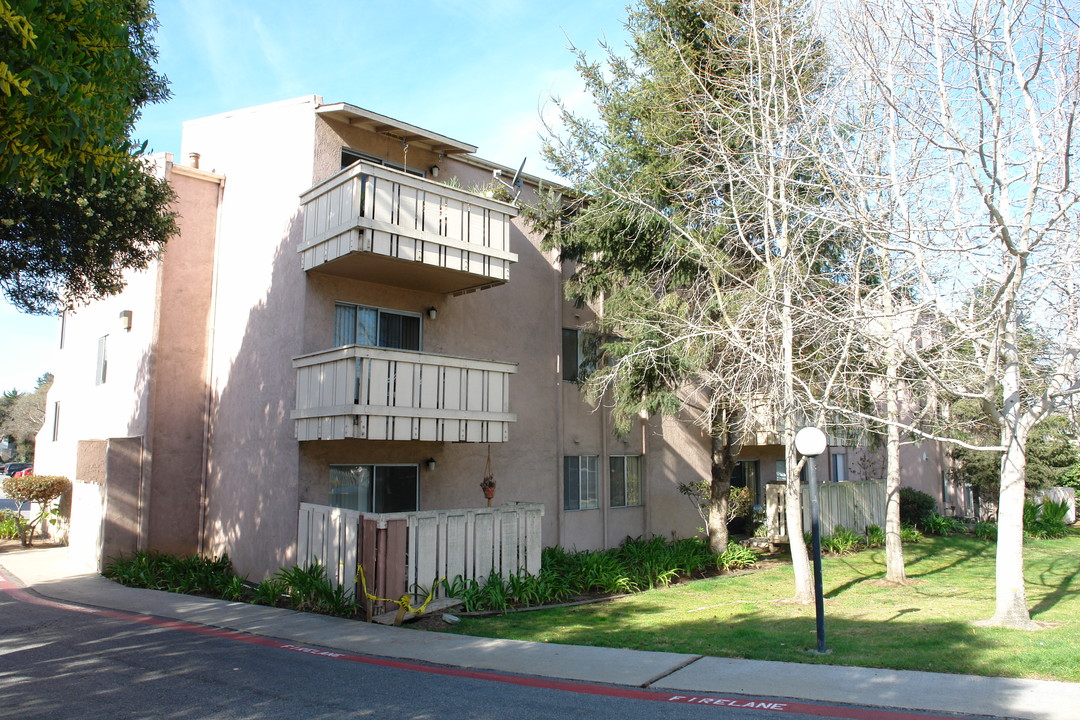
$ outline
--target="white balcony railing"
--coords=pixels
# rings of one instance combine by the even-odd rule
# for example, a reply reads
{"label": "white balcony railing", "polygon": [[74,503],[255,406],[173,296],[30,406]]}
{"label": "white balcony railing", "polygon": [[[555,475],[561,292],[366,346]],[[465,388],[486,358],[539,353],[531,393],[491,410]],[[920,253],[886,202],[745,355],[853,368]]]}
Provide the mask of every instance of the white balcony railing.
{"label": "white balcony railing", "polygon": [[389,285],[441,293],[459,294],[508,282],[510,265],[518,259],[509,246],[511,222],[517,211],[510,205],[388,168],[359,162],[323,181],[301,196],[304,218],[304,237],[299,249],[304,271],[315,270]]}
{"label": "white balcony railing", "polygon": [[417,352],[351,345],[295,358],[293,364],[297,370],[296,407],[292,415],[298,440],[329,440],[344,439],[445,441],[450,442],[506,442],[509,423],[517,419],[509,410],[509,376],[516,371],[516,364]]}

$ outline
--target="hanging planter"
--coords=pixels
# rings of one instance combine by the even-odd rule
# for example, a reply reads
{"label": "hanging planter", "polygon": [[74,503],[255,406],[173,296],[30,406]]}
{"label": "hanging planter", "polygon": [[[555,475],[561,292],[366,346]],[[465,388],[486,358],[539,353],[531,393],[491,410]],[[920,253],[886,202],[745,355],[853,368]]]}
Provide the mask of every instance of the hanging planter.
{"label": "hanging planter", "polygon": [[491,456],[491,448],[489,444],[487,461],[483,479],[480,485],[487,501],[487,506],[491,507],[495,493],[496,485],[493,472]]}

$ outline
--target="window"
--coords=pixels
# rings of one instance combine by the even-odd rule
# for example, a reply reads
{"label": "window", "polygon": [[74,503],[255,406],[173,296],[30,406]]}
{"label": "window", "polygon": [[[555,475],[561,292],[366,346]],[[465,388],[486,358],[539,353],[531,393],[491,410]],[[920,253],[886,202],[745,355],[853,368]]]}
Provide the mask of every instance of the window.
{"label": "window", "polygon": [[596,357],[598,353],[598,337],[594,334],[575,329],[564,328],[562,336],[562,374],[563,380],[573,382],[582,382],[597,368]]}
{"label": "window", "polygon": [[418,465],[330,465],[329,501],[331,506],[347,509],[377,513],[414,511],[418,509]]}
{"label": "window", "polygon": [[424,177],[425,173],[421,170],[408,167],[399,163],[392,162],[376,156],[349,148],[342,148],[341,155],[341,168],[343,169],[359,161],[363,161],[371,164],[380,165],[403,171],[419,177]]}
{"label": "window", "polygon": [[[787,479],[786,464],[786,460],[776,460],[776,482],[781,483],[786,483]],[[805,463],[803,463],[802,469],[800,472],[800,482],[804,483],[808,483],[808,471],[807,469],[809,460]]]}
{"label": "window", "polygon": [[345,303],[336,303],[335,310],[334,346],[359,345],[419,351],[421,344],[421,319],[419,314],[404,313]]}
{"label": "window", "polygon": [[95,375],[95,385],[101,385],[106,382],[107,374],[107,341],[108,335],[99,338],[98,342]]}
{"label": "window", "polygon": [[642,505],[642,456],[611,456],[609,459],[610,507],[620,507]]}
{"label": "window", "polygon": [[598,498],[598,456],[594,455],[586,456],[564,456],[564,510],[578,510],[595,509],[599,507]]}
{"label": "window", "polygon": [[762,502],[760,485],[758,480],[759,474],[759,460],[742,460],[736,462],[735,466],[732,471],[731,483],[732,487],[746,487],[750,489],[752,504],[758,504]]}
{"label": "window", "polygon": [[832,480],[839,482],[845,482],[847,479],[847,469],[846,454],[835,454],[831,456],[832,458]]}

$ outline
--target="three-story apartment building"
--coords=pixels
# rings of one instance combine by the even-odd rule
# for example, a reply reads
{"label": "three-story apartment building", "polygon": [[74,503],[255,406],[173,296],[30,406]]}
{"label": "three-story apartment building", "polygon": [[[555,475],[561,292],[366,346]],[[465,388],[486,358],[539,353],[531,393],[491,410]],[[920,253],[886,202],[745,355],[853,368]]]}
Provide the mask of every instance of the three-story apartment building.
{"label": "three-story apartment building", "polygon": [[[64,317],[61,355],[37,452],[38,470],[75,479],[70,544],[91,564],[140,546],[174,552],[228,552],[239,572],[258,578],[296,560],[298,506],[306,502],[377,513],[485,505],[481,484],[489,454],[497,484],[494,503],[542,503],[544,544],[582,548],[612,547],[628,535],[690,535],[701,522],[677,485],[709,474],[708,438],[687,418],[642,418],[628,435],[615,435],[608,413],[585,402],[578,383],[584,332],[594,315],[565,301],[562,286],[571,268],[544,249],[513,206],[485,193],[497,172],[507,179],[514,171],[479,158],[475,146],[357,107],[310,96],[185,122],[182,155],[193,160],[185,167],[161,157],[157,165],[177,189],[181,231],[151,270],[134,275],[124,292]],[[747,439],[739,474],[762,501],[764,485],[782,473],[783,448]],[[857,449],[836,446],[826,459],[832,480],[877,475]],[[911,463],[911,478],[941,478],[945,460],[937,450]],[[527,203],[536,191],[537,178],[525,175],[520,198]]]}

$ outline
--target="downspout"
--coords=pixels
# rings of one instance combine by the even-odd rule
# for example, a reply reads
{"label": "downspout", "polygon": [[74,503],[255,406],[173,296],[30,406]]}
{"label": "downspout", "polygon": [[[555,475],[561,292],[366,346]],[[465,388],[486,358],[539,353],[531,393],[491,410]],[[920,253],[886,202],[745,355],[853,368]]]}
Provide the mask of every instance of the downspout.
{"label": "downspout", "polygon": [[219,254],[221,238],[221,221],[225,180],[222,176],[219,185],[213,256],[213,274],[208,326],[206,332],[206,358],[204,376],[205,392],[201,460],[201,472],[199,494],[198,555],[203,555],[206,545],[206,521],[208,510],[207,488],[208,484],[209,442],[211,428],[210,424],[213,390],[217,303],[220,273]]}

